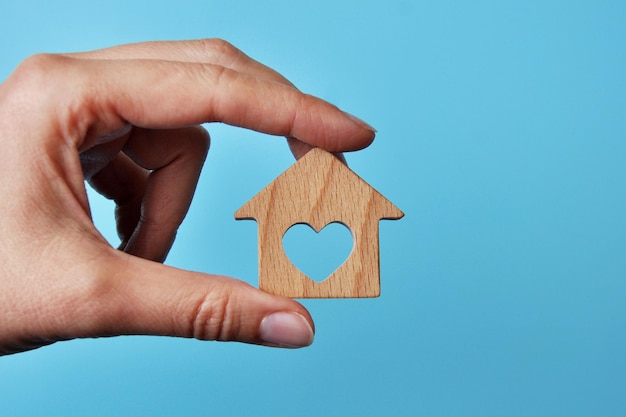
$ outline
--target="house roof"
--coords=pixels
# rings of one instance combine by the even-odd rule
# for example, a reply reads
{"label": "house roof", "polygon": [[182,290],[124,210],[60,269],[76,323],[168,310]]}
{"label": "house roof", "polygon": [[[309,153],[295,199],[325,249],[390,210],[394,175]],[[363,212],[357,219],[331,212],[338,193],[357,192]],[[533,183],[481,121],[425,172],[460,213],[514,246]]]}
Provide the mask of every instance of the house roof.
{"label": "house roof", "polygon": [[317,232],[329,223],[337,221],[349,226],[354,221],[363,222],[365,215],[369,220],[392,219],[399,219],[405,214],[333,155],[319,148],[314,148],[241,207],[235,214],[235,219],[255,219],[260,223],[265,219],[282,219],[287,228],[296,223],[309,223]]}

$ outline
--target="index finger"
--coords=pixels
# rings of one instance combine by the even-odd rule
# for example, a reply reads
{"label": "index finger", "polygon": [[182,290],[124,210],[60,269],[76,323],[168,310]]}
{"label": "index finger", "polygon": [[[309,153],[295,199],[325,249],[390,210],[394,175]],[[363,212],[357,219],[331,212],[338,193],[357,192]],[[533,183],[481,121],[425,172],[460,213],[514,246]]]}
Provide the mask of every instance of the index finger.
{"label": "index finger", "polygon": [[305,94],[285,84],[244,74],[222,66],[212,64],[150,60],[80,60],[58,57],[67,62],[74,73],[68,78],[74,86],[78,79],[89,103],[98,109],[111,109],[122,119],[134,125],[149,128],[174,128],[216,121],[273,135],[292,137],[311,145],[333,152],[358,150],[369,145],[374,138],[375,132],[369,125],[321,99]]}
{"label": "index finger", "polygon": [[[288,86],[295,87],[288,79],[273,69],[251,58],[228,42],[220,39],[202,39],[187,41],[166,41],[146,42],[120,45],[98,50],[78,53],[62,54],[66,56],[81,59],[101,59],[115,60],[126,59],[145,59],[166,60],[182,62],[208,63],[223,66],[232,70],[255,77],[284,84]],[[313,146],[291,137],[287,137],[288,146],[297,160],[308,152]],[[346,163],[345,159],[341,153],[334,154]]]}

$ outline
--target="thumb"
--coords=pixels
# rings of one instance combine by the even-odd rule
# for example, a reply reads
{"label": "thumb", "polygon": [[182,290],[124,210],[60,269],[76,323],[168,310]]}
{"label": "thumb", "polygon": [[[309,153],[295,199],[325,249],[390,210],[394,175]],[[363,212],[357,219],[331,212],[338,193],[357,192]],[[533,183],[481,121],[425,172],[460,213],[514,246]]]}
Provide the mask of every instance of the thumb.
{"label": "thumb", "polygon": [[107,275],[112,281],[106,292],[110,298],[107,302],[97,304],[102,308],[99,335],[138,334],[189,337],[203,340],[236,341],[280,347],[303,347],[312,344],[314,336],[314,324],[306,308],[293,300],[265,293],[241,281],[222,276],[204,274],[181,270],[118,252],[118,256],[125,258],[123,266],[113,275]]}

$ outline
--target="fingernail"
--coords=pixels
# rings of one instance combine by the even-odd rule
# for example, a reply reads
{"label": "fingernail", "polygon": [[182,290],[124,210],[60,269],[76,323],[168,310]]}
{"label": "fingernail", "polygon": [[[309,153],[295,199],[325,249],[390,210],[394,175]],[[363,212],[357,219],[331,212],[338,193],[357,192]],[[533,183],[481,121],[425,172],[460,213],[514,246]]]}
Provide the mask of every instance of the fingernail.
{"label": "fingernail", "polygon": [[345,112],[343,113],[358,125],[362,127],[375,133],[377,132],[377,130],[367,123],[361,119],[349,113]]}
{"label": "fingernail", "polygon": [[126,122],[123,126],[113,131],[98,137],[93,145],[97,145],[105,143],[121,137],[122,136],[130,132],[132,128],[132,124]]}
{"label": "fingernail", "polygon": [[306,318],[296,313],[278,312],[266,316],[262,321],[260,327],[260,338],[265,342],[282,347],[290,347],[295,348],[308,346],[313,343],[314,333]]}

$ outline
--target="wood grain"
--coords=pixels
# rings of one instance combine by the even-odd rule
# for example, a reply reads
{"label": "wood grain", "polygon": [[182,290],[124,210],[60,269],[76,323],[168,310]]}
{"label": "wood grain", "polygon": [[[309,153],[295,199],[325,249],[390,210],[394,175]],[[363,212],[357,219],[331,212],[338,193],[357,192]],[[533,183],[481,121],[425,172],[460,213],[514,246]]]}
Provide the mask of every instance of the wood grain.
{"label": "wood grain", "polygon": [[[309,152],[235,212],[235,219],[254,219],[258,222],[259,288],[269,293],[295,298],[375,297],[380,296],[379,235],[379,219],[400,219],[405,214],[331,154],[316,147]],[[293,265],[284,252],[282,241],[284,234],[292,225],[300,223],[308,224],[317,232],[332,222],[342,223],[351,231],[354,241],[353,250],[345,262],[323,281],[315,282]]]}

